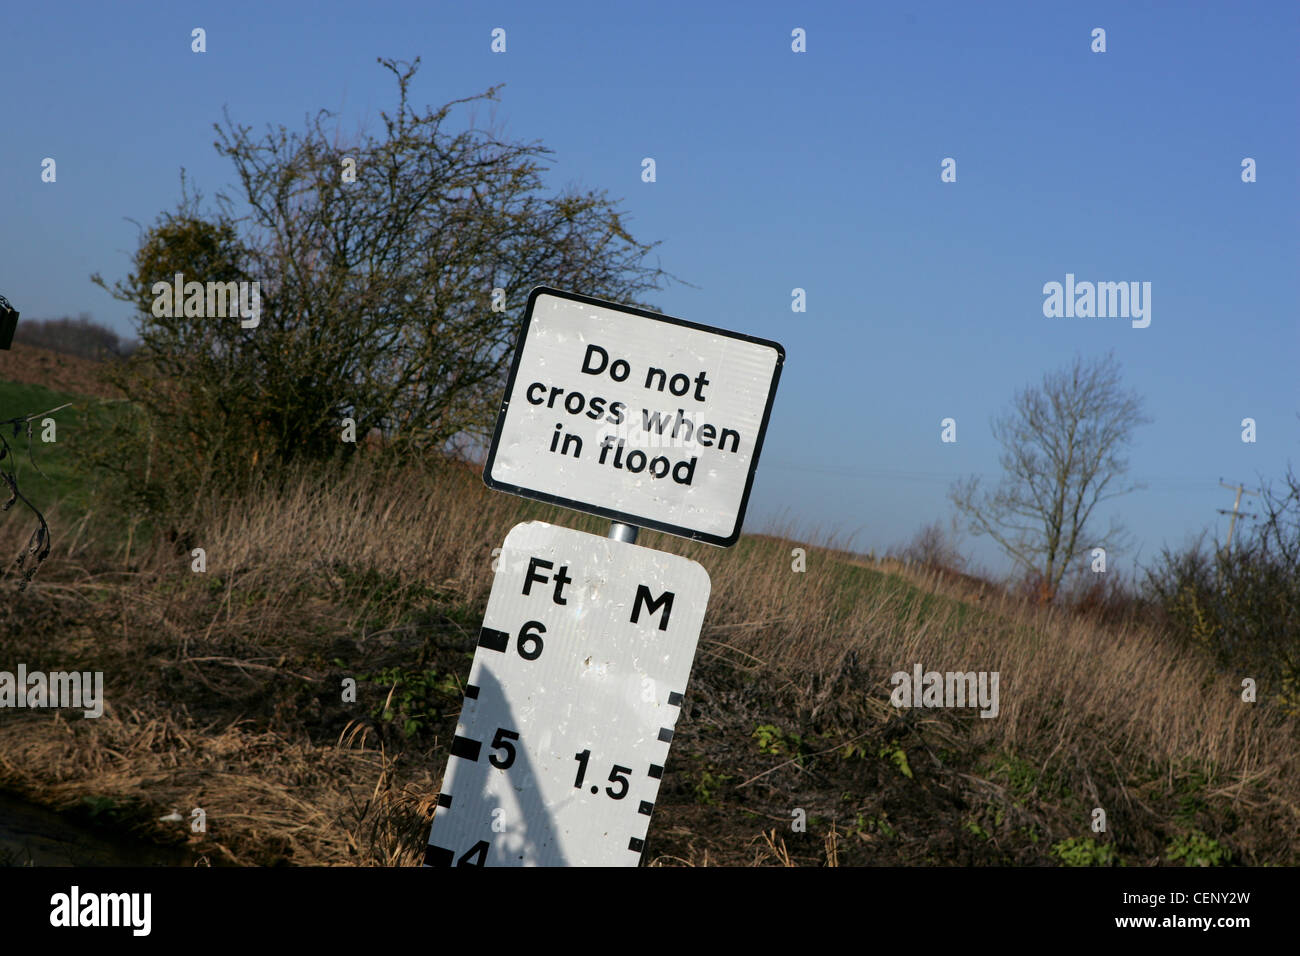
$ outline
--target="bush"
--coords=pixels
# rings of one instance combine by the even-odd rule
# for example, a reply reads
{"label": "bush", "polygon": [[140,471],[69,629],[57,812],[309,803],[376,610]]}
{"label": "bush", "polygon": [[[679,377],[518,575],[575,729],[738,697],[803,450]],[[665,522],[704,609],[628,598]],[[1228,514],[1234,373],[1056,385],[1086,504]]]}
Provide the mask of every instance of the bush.
{"label": "bush", "polygon": [[91,320],[88,313],[83,313],[76,319],[69,317],[41,320],[24,320],[19,326],[14,337],[15,342],[97,361],[126,358],[139,346],[135,340],[123,340],[116,332]]}
{"label": "bush", "polygon": [[[182,186],[182,201],[143,234],[130,274],[110,288],[98,274],[92,279],[134,310],[142,346],[114,383],[146,412],[145,429],[131,447],[106,453],[104,467],[155,484],[150,499],[189,502],[219,480],[222,492],[237,493],[250,486],[259,470],[353,454],[357,445],[342,438],[348,419],[359,443],[376,428],[397,453],[427,455],[483,442],[490,435],[527,294],[537,284],[559,285],[634,304],[668,274],[644,261],[655,245],[636,242],[625,229],[615,202],[596,191],[543,194],[544,146],[506,141],[478,125],[452,134],[445,127],[455,107],[495,98],[495,91],[422,113],[408,104],[409,84],[417,69],[381,60],[398,80],[397,111],[383,114],[382,130],[343,142],[322,111],[302,134],[272,127],[261,139],[231,120],[218,127],[217,150],[235,166],[238,200],[222,194],[211,212]],[[258,289],[256,322],[246,327],[241,316],[209,316],[186,297],[168,309],[153,288],[167,289],[179,272],[187,283],[247,283],[249,309]],[[151,455],[147,478],[139,463]]]}
{"label": "bush", "polygon": [[1147,618],[1151,609],[1150,604],[1143,598],[1139,588],[1118,571],[1108,570],[1103,573],[1086,573],[1077,576],[1058,595],[1061,604],[1072,612],[1103,624],[1124,624]]}
{"label": "bush", "polygon": [[920,528],[909,543],[896,553],[889,556],[929,568],[954,572],[962,572],[966,566],[966,561],[960,551],[955,529],[946,527],[937,519]]}
{"label": "bush", "polygon": [[1207,554],[1201,539],[1178,553],[1166,549],[1146,575],[1145,592],[1158,609],[1161,621],[1184,643],[1210,654],[1220,667],[1256,680],[1259,691],[1291,713],[1300,713],[1300,479],[1290,469],[1279,490],[1267,485],[1261,490],[1262,517],[1230,551],[1223,547]]}

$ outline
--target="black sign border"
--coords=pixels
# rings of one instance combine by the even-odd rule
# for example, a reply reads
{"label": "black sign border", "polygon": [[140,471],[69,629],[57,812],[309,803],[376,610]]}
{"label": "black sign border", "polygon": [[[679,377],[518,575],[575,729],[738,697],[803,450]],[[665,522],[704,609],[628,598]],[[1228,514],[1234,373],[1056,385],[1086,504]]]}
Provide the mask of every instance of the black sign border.
{"label": "black sign border", "polygon": [[[592,297],[538,285],[531,290],[522,324],[518,333],[515,351],[483,473],[484,484],[489,488],[595,515],[609,520],[723,547],[734,546],[740,536],[785,357],[785,349],[775,341],[709,326]],[[732,532],[726,536],[712,534],[570,499],[495,480],[492,471],[531,321],[536,300],[543,294],[595,306],[760,345],[774,349],[777,357],[743,493]]]}

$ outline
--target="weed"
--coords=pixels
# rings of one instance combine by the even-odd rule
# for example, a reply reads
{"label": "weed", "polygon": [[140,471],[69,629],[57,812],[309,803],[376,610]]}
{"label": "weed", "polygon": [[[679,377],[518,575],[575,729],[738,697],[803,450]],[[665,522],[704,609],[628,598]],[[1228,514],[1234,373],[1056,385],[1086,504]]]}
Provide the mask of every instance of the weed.
{"label": "weed", "polygon": [[913,779],[913,773],[908,762],[906,752],[898,744],[883,743],[878,753],[879,757],[889,759],[903,775],[909,779]]}
{"label": "weed", "polygon": [[1190,827],[1200,814],[1208,811],[1208,804],[1204,797],[1204,793],[1208,785],[1207,775],[1202,768],[1192,767],[1176,777],[1174,790],[1177,796],[1178,808],[1174,815],[1175,820]]}
{"label": "weed", "polygon": [[1050,851],[1060,859],[1063,865],[1071,867],[1112,866],[1119,864],[1118,857],[1113,844],[1099,842],[1089,837],[1074,837],[1054,843]]}
{"label": "weed", "polygon": [[992,839],[991,834],[987,831],[975,820],[968,820],[963,823],[963,828],[986,842]]}
{"label": "weed", "polygon": [[799,756],[803,746],[802,738],[798,735],[786,733],[776,726],[771,724],[760,724],[756,728],[750,737],[757,740],[760,752],[777,756],[786,755]]}
{"label": "weed", "polygon": [[361,677],[359,681],[391,688],[386,700],[372,711],[372,715],[382,723],[400,725],[404,736],[410,738],[429,728],[440,717],[443,704],[460,700],[461,690],[454,674],[440,674],[437,670],[407,671],[395,666]]}
{"label": "weed", "polygon": [[1227,865],[1232,855],[1229,849],[1200,831],[1195,829],[1174,839],[1167,848],[1166,859],[1172,862],[1182,861],[1185,866],[1199,866],[1203,867]]}
{"label": "weed", "polygon": [[844,745],[843,756],[846,760],[858,759],[865,759],[869,756],[869,752],[865,744],[859,741],[851,741]]}
{"label": "weed", "polygon": [[90,820],[98,822],[115,822],[120,816],[121,808],[117,800],[109,797],[99,796],[86,796],[81,800],[86,809],[86,813]]}
{"label": "weed", "polygon": [[1010,789],[1021,800],[1029,796],[1039,785],[1039,776],[1035,767],[1028,762],[1014,755],[1010,755],[995,764],[992,774],[1002,776],[1007,782]]}
{"label": "weed", "polygon": [[730,775],[722,774],[716,774],[705,768],[699,774],[694,789],[695,798],[698,803],[705,805],[716,805],[718,792],[729,782],[734,778]]}
{"label": "weed", "polygon": [[878,833],[888,838],[893,838],[896,834],[896,830],[888,821],[888,813],[883,811],[879,816],[867,818],[863,814],[858,814],[855,825],[856,831],[862,833]]}

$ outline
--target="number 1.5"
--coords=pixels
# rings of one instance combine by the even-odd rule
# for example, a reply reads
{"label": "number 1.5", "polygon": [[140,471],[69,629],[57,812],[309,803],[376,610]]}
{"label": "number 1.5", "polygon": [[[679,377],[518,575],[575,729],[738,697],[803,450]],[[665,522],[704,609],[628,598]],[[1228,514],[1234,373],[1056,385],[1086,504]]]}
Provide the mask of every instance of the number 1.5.
{"label": "number 1.5", "polygon": [[[605,788],[607,794],[611,799],[620,800],[626,796],[630,785],[626,775],[632,773],[631,768],[614,765],[608,778],[611,783],[619,784],[619,789],[616,793],[612,787]],[[574,759],[578,761],[579,765],[574,787],[577,788],[581,787],[586,773],[590,756],[590,749],[575,753]],[[593,785],[591,789],[593,793],[598,792],[598,787]]]}

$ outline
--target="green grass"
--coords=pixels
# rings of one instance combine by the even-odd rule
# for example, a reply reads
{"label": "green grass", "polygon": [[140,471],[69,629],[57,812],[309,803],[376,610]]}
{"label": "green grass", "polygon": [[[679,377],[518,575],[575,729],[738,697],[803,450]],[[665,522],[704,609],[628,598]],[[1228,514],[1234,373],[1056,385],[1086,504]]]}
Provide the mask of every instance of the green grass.
{"label": "green grass", "polygon": [[974,621],[978,612],[965,602],[923,590],[900,576],[889,572],[850,564],[836,564],[826,569],[836,576],[836,588],[839,601],[838,616],[845,619],[851,616],[859,605],[891,600],[897,610],[897,617],[900,622],[905,621],[914,613],[921,619],[950,616],[955,626],[964,626]]}
{"label": "green grass", "polygon": [[56,503],[60,505],[65,517],[84,513],[89,506],[93,485],[91,478],[78,469],[75,458],[78,445],[96,429],[104,427],[117,412],[113,405],[97,399],[53,390],[41,386],[0,381],[0,420],[34,415],[67,403],[72,404],[48,416],[55,421],[55,441],[48,443],[42,440],[41,418],[33,420],[30,456],[25,432],[14,438],[11,427],[5,433],[15,460],[0,462],[0,467],[13,467],[21,493],[38,508],[46,512]]}

